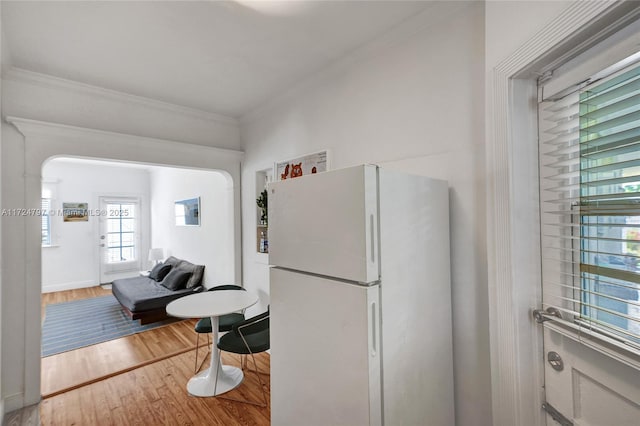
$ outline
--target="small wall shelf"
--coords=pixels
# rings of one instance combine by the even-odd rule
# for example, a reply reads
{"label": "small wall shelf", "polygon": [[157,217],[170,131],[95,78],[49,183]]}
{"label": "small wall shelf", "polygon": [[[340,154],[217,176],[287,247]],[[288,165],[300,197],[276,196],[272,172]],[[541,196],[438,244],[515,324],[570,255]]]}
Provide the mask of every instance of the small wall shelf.
{"label": "small wall shelf", "polygon": [[268,246],[267,244],[266,250],[261,247],[263,235],[264,233],[264,238],[268,241],[268,229],[266,225],[257,225],[256,230],[256,251],[259,253],[268,253]]}
{"label": "small wall shelf", "polygon": [[[256,251],[259,253],[268,253],[268,220],[266,224],[262,222],[262,209],[256,205]],[[255,199],[259,198],[261,193],[266,189],[268,183],[273,180],[273,171],[272,167],[267,169],[263,169],[256,172]],[[267,242],[266,249],[263,249],[261,239],[264,237]]]}

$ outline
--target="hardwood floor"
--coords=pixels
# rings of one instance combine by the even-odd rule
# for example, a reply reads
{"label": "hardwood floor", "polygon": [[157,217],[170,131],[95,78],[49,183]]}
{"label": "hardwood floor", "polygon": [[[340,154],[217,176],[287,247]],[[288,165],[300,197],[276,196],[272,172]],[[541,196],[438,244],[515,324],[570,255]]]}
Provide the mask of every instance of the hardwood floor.
{"label": "hardwood floor", "polygon": [[[195,358],[195,335],[193,330],[194,320],[188,320],[107,342],[44,358],[42,362],[42,392],[44,399],[39,408],[42,425],[205,425],[267,425],[271,422],[269,405],[265,408],[220,398],[201,398],[189,396],[186,390],[186,383],[193,374]],[[236,389],[224,395],[230,398],[261,402],[262,395],[256,374],[247,372],[243,383]],[[95,288],[43,294],[43,305],[109,294],[109,290]],[[265,353],[255,356],[260,371],[269,372],[269,355]],[[223,358],[224,363],[239,366],[239,357],[224,353]],[[261,378],[269,401],[269,377],[262,374]],[[205,355],[206,349],[203,345],[200,350],[200,359]]]}
{"label": "hardwood floor", "polygon": [[[41,365],[41,391],[43,396],[47,397],[78,385],[86,383],[140,366],[171,354],[177,354],[181,351],[193,350],[195,346],[193,328],[195,320],[183,321],[166,326],[102,343],[43,358]],[[47,303],[58,303],[112,294],[109,290],[105,290],[98,286],[90,288],[43,294],[42,301],[43,310]],[[75,366],[71,370],[68,366]]]}

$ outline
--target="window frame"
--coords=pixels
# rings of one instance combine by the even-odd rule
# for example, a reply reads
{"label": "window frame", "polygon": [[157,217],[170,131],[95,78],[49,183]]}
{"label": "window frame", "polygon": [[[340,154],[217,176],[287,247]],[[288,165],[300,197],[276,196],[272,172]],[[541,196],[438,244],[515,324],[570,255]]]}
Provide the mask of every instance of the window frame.
{"label": "window frame", "polygon": [[[50,197],[41,197],[41,207],[40,211],[42,236],[41,247],[45,248],[54,246],[53,231],[53,225],[52,214],[50,214],[54,212],[54,199]],[[44,221],[46,217],[46,225],[47,239],[48,240],[44,241],[45,226]],[[45,200],[49,200],[45,204]]]}

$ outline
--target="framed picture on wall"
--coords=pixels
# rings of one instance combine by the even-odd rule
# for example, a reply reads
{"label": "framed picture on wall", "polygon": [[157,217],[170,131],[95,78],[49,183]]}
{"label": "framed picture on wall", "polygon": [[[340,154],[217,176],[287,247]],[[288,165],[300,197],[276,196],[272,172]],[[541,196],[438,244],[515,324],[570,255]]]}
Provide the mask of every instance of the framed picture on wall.
{"label": "framed picture on wall", "polygon": [[177,226],[200,226],[200,197],[177,201],[175,203],[175,218]]}
{"label": "framed picture on wall", "polygon": [[328,150],[317,152],[286,160],[276,162],[274,168],[274,177],[276,181],[294,178],[300,176],[324,172],[328,170]]}
{"label": "framed picture on wall", "polygon": [[88,221],[88,203],[72,203],[64,202],[62,208],[63,206],[63,222],[73,222]]}

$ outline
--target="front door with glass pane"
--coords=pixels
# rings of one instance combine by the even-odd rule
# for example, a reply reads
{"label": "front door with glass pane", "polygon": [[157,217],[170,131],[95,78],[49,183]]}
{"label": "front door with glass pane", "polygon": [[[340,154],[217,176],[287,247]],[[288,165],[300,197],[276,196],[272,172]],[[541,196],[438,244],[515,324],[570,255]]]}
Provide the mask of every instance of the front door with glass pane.
{"label": "front door with glass pane", "polygon": [[137,200],[124,198],[120,199],[111,197],[100,199],[100,253],[101,264],[100,269],[100,283],[110,283],[122,273],[140,271],[140,261],[139,248],[140,244],[139,227],[139,204]]}
{"label": "front door with glass pane", "polygon": [[546,407],[548,412],[547,425],[632,426],[640,425],[640,122],[640,66],[621,71],[560,99],[540,103],[540,157],[543,278],[543,308],[547,317],[544,323],[544,361]]}

